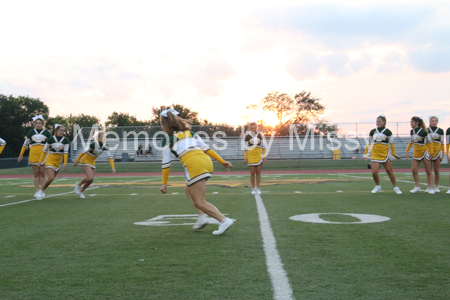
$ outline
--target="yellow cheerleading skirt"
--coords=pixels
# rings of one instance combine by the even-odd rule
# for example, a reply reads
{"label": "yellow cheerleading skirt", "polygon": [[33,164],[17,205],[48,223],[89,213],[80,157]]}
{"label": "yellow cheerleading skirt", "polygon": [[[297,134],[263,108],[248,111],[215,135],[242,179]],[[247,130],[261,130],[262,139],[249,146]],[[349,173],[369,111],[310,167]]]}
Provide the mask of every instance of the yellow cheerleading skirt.
{"label": "yellow cheerleading skirt", "polygon": [[38,165],[39,161],[41,163],[45,162],[46,159],[44,155],[44,158],[41,162],[40,159],[41,155],[43,151],[44,147],[43,145],[35,145],[30,147],[29,156],[28,160],[30,165]]}
{"label": "yellow cheerleading skirt", "polygon": [[376,162],[382,163],[386,163],[389,160],[393,161],[393,157],[391,154],[389,147],[389,145],[375,144],[377,145],[373,145],[371,153],[371,161]]}
{"label": "yellow cheerleading skirt", "polygon": [[434,142],[430,145],[432,145],[432,150],[433,156],[432,160],[434,161],[440,159],[442,160],[443,158],[442,147],[440,143],[434,143]]}
{"label": "yellow cheerleading skirt", "polygon": [[87,166],[95,169],[95,161],[97,158],[97,157],[87,154],[86,154],[81,158],[80,163],[80,165],[84,167],[85,166]]}
{"label": "yellow cheerleading skirt", "polygon": [[261,165],[263,161],[263,157],[261,148],[259,147],[255,147],[255,148],[248,151],[248,160],[247,165],[250,166],[257,166]]}
{"label": "yellow cheerleading skirt", "polygon": [[422,160],[425,158],[425,159],[430,160],[430,157],[425,145],[419,145],[415,144],[414,147],[413,159],[421,161]]}
{"label": "yellow cheerleading skirt", "polygon": [[45,168],[50,168],[56,170],[54,171],[59,171],[61,164],[63,161],[63,154],[61,154],[49,153],[46,158],[45,161]]}
{"label": "yellow cheerleading skirt", "polygon": [[186,182],[188,186],[189,186],[203,179],[212,177],[213,169],[213,164],[209,156],[201,150],[194,150],[188,152],[181,157],[180,160],[185,170]]}

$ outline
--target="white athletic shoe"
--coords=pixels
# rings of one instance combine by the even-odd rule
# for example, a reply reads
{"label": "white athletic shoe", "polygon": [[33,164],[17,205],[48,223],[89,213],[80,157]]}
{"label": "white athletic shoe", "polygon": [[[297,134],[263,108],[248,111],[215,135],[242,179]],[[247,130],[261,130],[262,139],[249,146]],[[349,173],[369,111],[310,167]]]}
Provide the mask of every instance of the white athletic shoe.
{"label": "white athletic shoe", "polygon": [[80,194],[81,186],[77,183],[76,183],[75,188],[75,192],[78,196]]}
{"label": "white athletic shoe", "polygon": [[42,200],[45,196],[45,195],[44,191],[40,190],[39,190],[37,194],[37,200]]}
{"label": "white athletic shoe", "polygon": [[435,190],[433,188],[429,188],[428,190],[428,194],[435,194]]}
{"label": "white athletic shoe", "polygon": [[258,187],[256,190],[256,194],[261,194],[261,191]]}
{"label": "white athletic shoe", "polygon": [[79,195],[79,198],[84,199],[85,197],[83,193],[81,192],[77,195]]}
{"label": "white athletic shoe", "polygon": [[409,192],[414,193],[416,193],[421,191],[421,188],[416,186]]}
{"label": "white athletic shoe", "polygon": [[255,195],[257,193],[255,188],[252,189],[252,194]]}
{"label": "white athletic shoe", "polygon": [[440,191],[438,187],[434,187],[435,194],[436,193],[440,193]]}
{"label": "white athletic shoe", "polygon": [[34,197],[35,198],[37,198],[39,192],[35,192]]}
{"label": "white athletic shoe", "polygon": [[375,186],[375,188],[370,192],[373,193],[378,193],[376,192],[381,191],[381,187],[382,186],[379,185]]}
{"label": "white athletic shoe", "polygon": [[450,194],[450,189],[449,189],[446,194]]}
{"label": "white athletic shoe", "polygon": [[400,191],[399,187],[395,187],[394,190],[395,193],[398,194],[402,194],[401,189]]}
{"label": "white athletic shoe", "polygon": [[195,229],[203,229],[207,224],[208,226],[208,222],[209,216],[206,214],[202,214],[201,216],[200,214],[196,222],[193,227]]}
{"label": "white athletic shoe", "polygon": [[429,192],[429,188],[427,186],[427,190],[426,188],[425,193],[428,193]]}
{"label": "white athletic shoe", "polygon": [[213,230],[213,235],[220,235],[226,232],[233,224],[234,223],[230,218],[226,217],[220,224],[218,230],[214,231]]}

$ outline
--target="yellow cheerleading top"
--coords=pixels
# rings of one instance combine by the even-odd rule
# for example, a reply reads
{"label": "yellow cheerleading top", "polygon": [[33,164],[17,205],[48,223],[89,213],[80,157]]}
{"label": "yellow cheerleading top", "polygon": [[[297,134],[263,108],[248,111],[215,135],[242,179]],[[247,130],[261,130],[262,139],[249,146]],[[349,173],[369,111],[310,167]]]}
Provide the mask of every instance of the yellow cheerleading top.
{"label": "yellow cheerleading top", "polygon": [[369,144],[367,145],[364,153],[365,157],[370,156],[371,160],[375,162],[379,162],[383,163],[389,160],[393,160],[393,156],[396,156],[396,152],[394,142],[394,138],[392,132],[388,129],[384,127],[372,129],[369,135]]}
{"label": "yellow cheerleading top", "polygon": [[414,153],[413,158],[420,158],[427,154],[426,152],[431,153],[432,153],[432,145],[431,147],[432,142],[430,137],[427,131],[426,131],[421,128],[415,128],[417,129],[412,129],[410,133],[411,137],[411,140],[406,149],[406,152],[408,152],[414,144]]}
{"label": "yellow cheerleading top", "polygon": [[64,166],[67,165],[68,155],[70,144],[69,140],[65,137],[59,137],[53,136],[48,139],[41,154],[40,160],[38,161],[43,161],[46,156],[45,163],[47,167],[51,165],[56,169],[60,165],[63,160],[64,162]]}
{"label": "yellow cheerleading top", "polygon": [[4,149],[6,144],[5,140],[4,140],[0,138],[0,155],[2,153],[3,149]]}
{"label": "yellow cheerleading top", "polygon": [[450,127],[449,127],[446,132],[446,139],[447,137],[446,144],[446,152],[447,156],[449,154],[450,146]]}
{"label": "yellow cheerleading top", "polygon": [[162,141],[162,184],[165,185],[167,184],[170,172],[171,162],[171,153],[178,157],[181,163],[185,165],[186,161],[191,155],[194,152],[198,152],[200,151],[207,154],[209,157],[213,158],[223,165],[226,161],[222,158],[203,141],[200,136],[189,130],[176,134],[170,135],[165,136]]}
{"label": "yellow cheerleading top", "polygon": [[432,152],[435,157],[441,153],[445,153],[444,142],[444,130],[438,127],[428,127],[428,131],[431,141],[431,146]]}
{"label": "yellow cheerleading top", "polygon": [[114,169],[114,160],[109,150],[109,146],[100,142],[96,141],[97,142],[92,142],[87,148],[80,153],[76,160],[77,163],[80,162],[82,166],[89,166],[93,168],[95,168],[95,160],[104,152],[108,153],[107,154],[108,159],[112,169]]}
{"label": "yellow cheerleading top", "polygon": [[257,132],[247,131],[244,138],[245,143],[244,154],[244,159],[248,160],[247,166],[257,166],[262,164],[263,158],[267,158],[266,152],[263,133],[260,131]]}

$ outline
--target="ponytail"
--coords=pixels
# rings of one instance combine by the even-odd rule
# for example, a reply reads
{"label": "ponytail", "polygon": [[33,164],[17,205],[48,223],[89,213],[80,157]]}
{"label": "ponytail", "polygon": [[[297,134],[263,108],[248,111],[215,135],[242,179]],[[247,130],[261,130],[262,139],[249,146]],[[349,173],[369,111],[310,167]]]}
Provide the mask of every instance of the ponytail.
{"label": "ponytail", "polygon": [[169,111],[168,113],[167,111],[167,117],[163,116],[160,116],[160,122],[163,130],[168,134],[172,134],[176,132],[183,132],[187,130],[191,129],[190,121],[179,117]]}
{"label": "ponytail", "polygon": [[415,116],[410,119],[414,121],[415,122],[417,122],[419,127],[423,129],[425,131],[427,131],[427,127],[423,119],[419,117]]}

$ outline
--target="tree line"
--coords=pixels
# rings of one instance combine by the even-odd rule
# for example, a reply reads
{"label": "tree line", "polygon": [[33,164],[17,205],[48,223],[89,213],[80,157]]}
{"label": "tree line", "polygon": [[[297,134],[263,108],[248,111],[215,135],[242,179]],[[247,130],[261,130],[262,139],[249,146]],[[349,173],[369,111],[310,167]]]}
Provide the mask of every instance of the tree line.
{"label": "tree line", "polygon": [[[0,94],[0,137],[7,141],[7,145],[1,157],[14,157],[18,155],[27,132],[33,128],[32,117],[41,114],[47,122],[45,128],[52,130],[55,124],[63,124],[66,128],[66,135],[71,141],[74,136],[73,125],[77,123],[80,127],[91,127],[96,126],[103,128],[100,118],[94,115],[81,114],[75,115],[62,115],[50,116],[50,108],[38,98],[34,98],[27,96],[16,96]],[[312,97],[310,93],[303,91],[292,96],[278,91],[274,91],[266,95],[259,103],[248,106],[247,109],[257,111],[261,113],[274,113],[278,120],[278,125],[270,125],[265,123],[263,115],[257,120],[261,128],[267,135],[286,136],[290,134],[290,124],[298,124],[295,128],[296,132],[301,135],[307,132],[309,123],[315,122],[314,133],[319,134],[338,130],[337,126],[329,123],[319,117],[325,112],[326,107],[320,103],[320,99]],[[139,120],[134,116],[127,113],[113,111],[107,118],[105,125],[107,130],[114,130],[114,128],[123,126],[136,127],[136,130],[141,131],[143,126],[159,126],[160,113],[164,110],[170,108],[177,110],[180,117],[189,120],[196,130],[205,131],[210,137],[217,131],[222,131],[228,136],[240,136],[241,128],[233,125],[212,123],[206,119],[199,118],[199,113],[183,105],[174,103],[168,106],[151,107],[151,116],[150,120]],[[132,127],[127,131],[133,131]]]}

